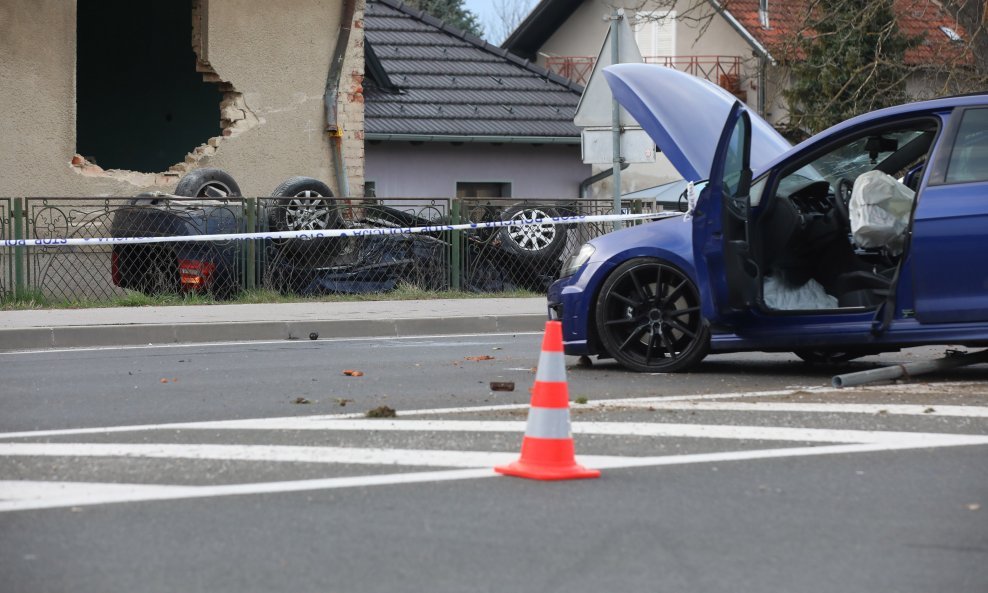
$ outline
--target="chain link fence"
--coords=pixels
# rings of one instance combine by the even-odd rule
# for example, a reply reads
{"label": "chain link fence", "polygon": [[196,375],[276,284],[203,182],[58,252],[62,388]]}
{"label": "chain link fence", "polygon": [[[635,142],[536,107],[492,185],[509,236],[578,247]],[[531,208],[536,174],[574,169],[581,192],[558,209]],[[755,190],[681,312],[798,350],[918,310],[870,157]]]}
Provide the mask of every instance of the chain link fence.
{"label": "chain link fence", "polygon": [[[293,295],[382,293],[405,287],[431,291],[451,290],[486,293],[526,290],[542,293],[557,276],[563,263],[584,241],[611,230],[611,223],[520,224],[522,220],[608,214],[612,207],[610,200],[538,199],[375,198],[347,200],[299,190],[289,197],[254,198],[232,197],[184,198],[146,194],[133,198],[0,198],[0,238],[36,240],[51,244],[0,248],[0,296],[7,299],[24,295],[40,296],[48,302],[111,301],[134,292],[152,295],[202,294],[225,300],[250,290],[265,289]],[[183,236],[322,230],[346,229],[346,236],[324,238],[258,239],[226,238],[213,241],[184,241]],[[174,237],[163,243],[112,245],[58,245],[59,239]],[[446,225],[518,220],[519,225],[451,231]],[[625,212],[658,212],[660,206],[647,200],[626,203]],[[409,227],[429,227],[427,233],[402,232]]]}

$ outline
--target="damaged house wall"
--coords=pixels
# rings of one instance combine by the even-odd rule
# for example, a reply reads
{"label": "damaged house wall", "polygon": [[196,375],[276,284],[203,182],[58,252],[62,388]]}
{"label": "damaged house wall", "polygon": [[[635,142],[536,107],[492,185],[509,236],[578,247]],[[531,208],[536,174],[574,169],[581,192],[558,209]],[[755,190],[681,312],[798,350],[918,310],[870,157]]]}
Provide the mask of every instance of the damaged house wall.
{"label": "damaged house wall", "polygon": [[[217,167],[230,171],[246,195],[266,195],[289,176],[315,176],[336,189],[330,142],[325,130],[324,89],[339,26],[343,0],[274,0],[266,3],[247,0],[153,0],[137,3],[108,0],[4,0],[0,5],[0,106],[4,113],[0,135],[0,196],[120,196],[173,189],[180,176],[192,168]],[[345,58],[338,108],[350,192],[362,194],[363,175],[362,18],[363,1],[358,1]],[[85,39],[93,39],[91,26],[110,40],[88,54]],[[87,18],[86,9],[103,11],[102,22]],[[165,60],[155,53],[170,45],[174,55]],[[127,33],[111,36],[109,32],[138,29],[139,40]],[[164,42],[180,36],[185,47]],[[109,5],[123,6],[118,11],[106,11]],[[128,64],[137,62],[138,75]]]}

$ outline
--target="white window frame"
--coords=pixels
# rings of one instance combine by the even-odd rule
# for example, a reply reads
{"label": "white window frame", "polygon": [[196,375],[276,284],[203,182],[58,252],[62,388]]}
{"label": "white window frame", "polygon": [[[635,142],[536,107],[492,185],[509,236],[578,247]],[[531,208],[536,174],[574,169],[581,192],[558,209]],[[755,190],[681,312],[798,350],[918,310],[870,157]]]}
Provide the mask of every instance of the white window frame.
{"label": "white window frame", "polygon": [[[650,12],[637,12],[634,29],[635,33],[635,40],[644,58],[657,57],[672,57],[676,55],[676,11],[659,10]],[[663,45],[669,49],[664,50]]]}

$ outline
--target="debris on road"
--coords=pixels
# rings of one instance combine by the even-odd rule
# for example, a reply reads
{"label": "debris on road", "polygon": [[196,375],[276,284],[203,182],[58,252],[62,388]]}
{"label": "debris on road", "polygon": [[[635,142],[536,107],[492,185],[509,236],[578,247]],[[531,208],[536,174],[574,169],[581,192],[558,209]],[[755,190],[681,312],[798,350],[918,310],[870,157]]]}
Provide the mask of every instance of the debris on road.
{"label": "debris on road", "polygon": [[894,381],[899,379],[908,380],[920,375],[988,362],[988,349],[972,353],[968,353],[954,350],[947,350],[944,358],[937,359],[930,361],[923,361],[892,365],[869,370],[834,376],[831,382],[833,387],[838,389],[848,387],[857,386],[872,382],[886,380]]}
{"label": "debris on road", "polygon": [[490,384],[490,391],[514,391],[515,387],[515,382],[496,382],[492,381]]}
{"label": "debris on road", "polygon": [[291,403],[296,404],[311,404],[312,402],[304,397],[298,397]]}
{"label": "debris on road", "polygon": [[480,355],[478,356],[471,356],[465,357],[465,360],[470,361],[478,361],[495,360],[495,357],[488,355]]}
{"label": "debris on road", "polygon": [[312,340],[317,340],[319,336],[318,332],[311,332],[309,335],[309,339]]}
{"label": "debris on road", "polygon": [[363,371],[355,370],[348,369],[343,371],[343,375],[348,376],[359,377],[364,375]]}
{"label": "debris on road", "polygon": [[335,400],[339,406],[344,407],[345,407],[347,403],[351,403],[355,401],[353,399],[341,398],[336,398],[336,400]]}
{"label": "debris on road", "polygon": [[382,406],[370,410],[365,414],[369,418],[393,418],[398,416],[395,410],[387,406]]}

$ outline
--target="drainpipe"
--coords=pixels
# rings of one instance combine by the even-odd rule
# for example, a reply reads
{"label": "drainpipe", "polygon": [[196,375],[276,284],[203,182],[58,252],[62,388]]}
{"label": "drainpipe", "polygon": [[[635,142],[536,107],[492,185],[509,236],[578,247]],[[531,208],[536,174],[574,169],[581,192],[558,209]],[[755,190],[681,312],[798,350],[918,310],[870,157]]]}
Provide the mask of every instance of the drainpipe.
{"label": "drainpipe", "polygon": [[328,74],[324,94],[324,102],[326,117],[326,130],[329,135],[332,162],[336,177],[338,191],[342,197],[347,197],[351,194],[343,154],[343,133],[338,120],[338,105],[343,66],[352,26],[353,18],[356,8],[356,0],[344,0],[342,7],[339,33],[337,39]]}
{"label": "drainpipe", "polygon": [[766,117],[766,91],[765,86],[766,76],[765,72],[768,65],[768,62],[764,56],[759,58],[758,79],[758,102],[757,106],[758,112],[761,117]]}

